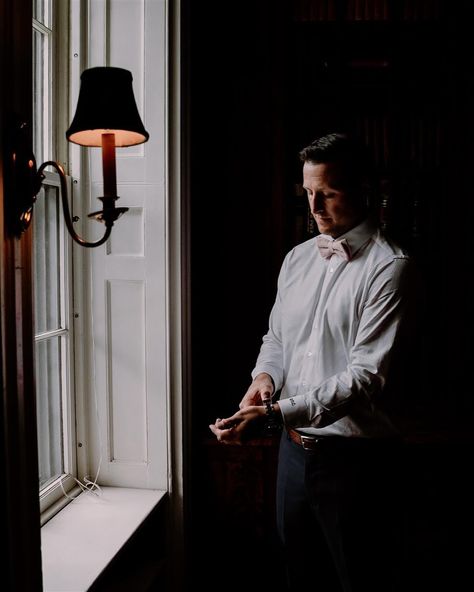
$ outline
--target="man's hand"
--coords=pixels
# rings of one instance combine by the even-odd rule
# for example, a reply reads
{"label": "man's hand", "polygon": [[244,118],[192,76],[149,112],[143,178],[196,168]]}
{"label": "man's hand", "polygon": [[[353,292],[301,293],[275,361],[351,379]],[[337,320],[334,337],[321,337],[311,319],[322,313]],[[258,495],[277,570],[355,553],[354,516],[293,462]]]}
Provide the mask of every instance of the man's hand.
{"label": "man's hand", "polygon": [[243,436],[250,426],[254,424],[257,420],[265,418],[265,408],[261,405],[247,406],[228,418],[224,419],[216,419],[215,424],[208,425],[216,437],[219,442],[227,444],[242,444]]}
{"label": "man's hand", "polygon": [[260,373],[255,378],[248,389],[239,405],[241,410],[251,406],[258,406],[263,404],[263,400],[271,398],[274,393],[274,387],[272,379],[268,373]]}

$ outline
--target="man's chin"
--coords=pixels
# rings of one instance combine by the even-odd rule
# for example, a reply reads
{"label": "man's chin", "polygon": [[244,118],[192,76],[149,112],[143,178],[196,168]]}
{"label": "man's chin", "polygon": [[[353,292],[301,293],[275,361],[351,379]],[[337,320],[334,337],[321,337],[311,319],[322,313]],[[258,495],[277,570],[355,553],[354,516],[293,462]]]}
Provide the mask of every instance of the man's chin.
{"label": "man's chin", "polygon": [[333,228],[333,226],[330,221],[331,220],[323,220],[316,218],[315,220],[318,228],[318,231],[322,234],[326,234],[330,235]]}

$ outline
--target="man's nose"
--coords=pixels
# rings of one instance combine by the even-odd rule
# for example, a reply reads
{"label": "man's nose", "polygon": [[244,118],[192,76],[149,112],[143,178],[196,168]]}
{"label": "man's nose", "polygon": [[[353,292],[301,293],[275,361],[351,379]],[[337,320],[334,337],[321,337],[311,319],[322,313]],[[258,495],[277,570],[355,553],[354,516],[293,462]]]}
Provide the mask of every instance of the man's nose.
{"label": "man's nose", "polygon": [[311,206],[312,211],[315,212],[319,211],[324,209],[324,197],[321,193],[315,192],[313,195]]}

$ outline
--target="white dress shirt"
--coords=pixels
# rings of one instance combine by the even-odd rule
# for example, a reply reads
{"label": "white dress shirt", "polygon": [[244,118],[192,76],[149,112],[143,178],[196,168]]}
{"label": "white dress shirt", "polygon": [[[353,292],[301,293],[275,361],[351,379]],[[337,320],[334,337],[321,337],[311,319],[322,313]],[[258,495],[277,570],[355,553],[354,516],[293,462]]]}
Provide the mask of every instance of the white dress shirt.
{"label": "white dress shirt", "polygon": [[396,429],[380,405],[391,356],[403,315],[410,260],[400,248],[387,239],[375,225],[367,220],[337,239],[346,238],[353,256],[348,262],[334,253],[328,260],[320,256],[315,237],[295,247],[285,258],[279,275],[277,296],[270,316],[269,329],[264,338],[252,377],[264,371],[272,377],[276,390],[282,389],[279,402],[285,425],[308,435],[363,437],[387,437],[396,434]]}

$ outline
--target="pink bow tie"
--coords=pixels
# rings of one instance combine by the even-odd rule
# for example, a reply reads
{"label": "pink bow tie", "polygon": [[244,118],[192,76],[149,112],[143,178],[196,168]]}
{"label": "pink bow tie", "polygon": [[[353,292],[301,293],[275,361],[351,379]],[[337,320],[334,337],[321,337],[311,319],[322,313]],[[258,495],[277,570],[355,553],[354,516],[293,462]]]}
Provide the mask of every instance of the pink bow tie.
{"label": "pink bow tie", "polygon": [[345,239],[337,241],[331,240],[319,234],[316,238],[317,245],[323,258],[329,259],[334,253],[347,261],[351,259],[351,250],[349,245]]}

